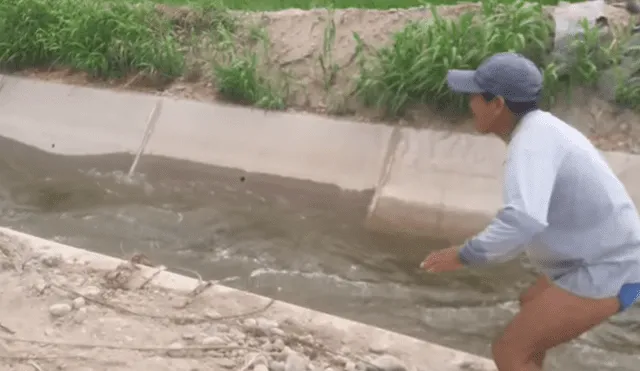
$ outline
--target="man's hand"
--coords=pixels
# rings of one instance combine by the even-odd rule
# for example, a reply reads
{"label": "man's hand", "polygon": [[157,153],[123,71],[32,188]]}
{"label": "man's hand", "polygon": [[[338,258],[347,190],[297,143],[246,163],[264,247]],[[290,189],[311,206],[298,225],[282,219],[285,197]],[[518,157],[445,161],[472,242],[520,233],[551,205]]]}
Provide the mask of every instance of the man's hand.
{"label": "man's hand", "polygon": [[459,253],[460,247],[456,246],[440,250],[429,254],[421,264],[420,267],[429,272],[436,273],[453,271],[464,267],[459,257]]}

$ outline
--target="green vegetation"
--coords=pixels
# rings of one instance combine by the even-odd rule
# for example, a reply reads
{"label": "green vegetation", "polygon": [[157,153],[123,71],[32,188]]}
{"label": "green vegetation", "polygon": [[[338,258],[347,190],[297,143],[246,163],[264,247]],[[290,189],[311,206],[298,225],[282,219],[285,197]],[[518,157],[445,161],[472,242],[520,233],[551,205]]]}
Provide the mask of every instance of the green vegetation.
{"label": "green vegetation", "polygon": [[[442,109],[462,110],[466,105],[461,96],[450,93],[446,85],[446,74],[449,69],[474,69],[488,56],[505,51],[518,52],[530,58],[544,71],[546,103],[553,104],[561,92],[570,93],[573,87],[579,86],[594,87],[603,71],[620,66],[623,59],[636,59],[640,54],[640,46],[627,48],[630,30],[619,30],[616,36],[608,40],[603,40],[598,29],[589,27],[587,23],[583,23],[584,37],[573,41],[569,46],[569,58],[551,55],[553,28],[553,21],[544,14],[540,5],[527,4],[521,1],[509,4],[491,0],[483,2],[481,14],[468,13],[455,20],[441,18],[433,8],[434,22],[414,22],[396,35],[393,45],[379,49],[374,57],[364,62],[358,84],[358,92],[366,104],[385,109],[392,116],[400,114],[409,105],[417,103],[432,104]],[[616,98],[620,103],[636,105],[640,104],[640,87],[620,83]]]}
{"label": "green vegetation", "polygon": [[172,78],[181,75],[183,71],[183,58],[169,22],[153,11],[153,6],[148,3],[140,3],[133,7],[125,1],[114,1],[105,6],[101,1],[78,0],[2,0],[0,4],[0,65],[6,69],[18,69],[38,67],[48,68],[52,65],[65,66],[92,74],[97,77],[120,77],[132,72],[142,71],[146,73]]}
{"label": "green vegetation", "polygon": [[[224,5],[229,9],[240,10],[263,11],[296,8],[300,9],[327,8],[341,9],[350,8],[373,9],[400,9],[430,5],[451,5],[463,2],[476,2],[469,0],[464,1],[452,0],[227,0]],[[181,5],[198,4],[204,6],[209,6],[212,0],[155,0],[159,2],[176,5]],[[534,0],[544,5],[557,5],[559,0]],[[582,0],[572,0],[568,2],[578,2]],[[506,2],[512,2],[516,0],[506,0]]]}
{"label": "green vegetation", "polygon": [[[268,37],[262,25],[238,18],[215,0],[202,0],[186,9],[158,5],[146,0],[2,0],[0,4],[0,69],[9,70],[70,68],[103,79],[139,76],[159,89],[178,78],[188,81],[208,79],[219,96],[230,101],[270,109],[285,109],[290,102],[291,84],[301,76],[291,76],[286,69],[271,63]],[[613,98],[620,104],[640,108],[640,78],[637,74],[640,46],[629,47],[630,30],[619,30],[606,40],[599,32],[584,25],[585,37],[572,42],[569,53],[563,57],[552,55],[553,22],[543,11],[540,3],[484,1],[480,12],[466,14],[456,19],[441,18],[433,7],[434,20],[411,23],[395,35],[389,46],[366,46],[358,34],[352,35],[357,42],[354,70],[346,71],[335,62],[333,53],[337,27],[333,20],[333,8],[362,5],[376,7],[417,5],[415,1],[355,0],[350,4],[334,2],[327,12],[324,41],[317,52],[318,83],[324,91],[325,100],[334,113],[346,112],[346,104],[353,100],[382,111],[391,116],[401,116],[409,106],[424,104],[460,112],[466,109],[463,99],[450,93],[446,86],[446,71],[452,68],[475,68],[483,60],[496,52],[513,51],[525,54],[537,63],[545,73],[545,99],[550,104],[574,87],[595,87],[602,73],[609,73],[617,81]],[[229,0],[228,6],[238,8],[278,8],[296,6],[296,0],[268,1]],[[306,1],[298,7],[315,6]]]}

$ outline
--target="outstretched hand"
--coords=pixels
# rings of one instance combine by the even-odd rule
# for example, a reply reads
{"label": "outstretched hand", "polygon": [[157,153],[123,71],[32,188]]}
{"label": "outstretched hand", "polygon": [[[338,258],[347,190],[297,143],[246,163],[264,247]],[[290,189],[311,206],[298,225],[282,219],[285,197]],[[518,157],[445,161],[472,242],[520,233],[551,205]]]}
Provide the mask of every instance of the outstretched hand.
{"label": "outstretched hand", "polygon": [[434,273],[447,272],[457,270],[464,267],[459,257],[459,252],[460,248],[456,246],[448,248],[430,253],[420,265],[421,268],[429,272]]}

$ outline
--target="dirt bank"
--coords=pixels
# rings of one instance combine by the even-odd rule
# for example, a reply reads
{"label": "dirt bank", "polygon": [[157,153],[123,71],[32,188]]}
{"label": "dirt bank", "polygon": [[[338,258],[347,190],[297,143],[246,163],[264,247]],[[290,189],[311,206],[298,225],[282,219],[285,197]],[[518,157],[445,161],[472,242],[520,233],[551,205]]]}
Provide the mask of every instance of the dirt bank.
{"label": "dirt bank", "polygon": [[204,282],[188,296],[152,287],[149,283],[154,277],[142,277],[136,263],[149,264],[141,255],[111,271],[96,271],[81,265],[69,264],[54,256],[38,256],[27,246],[18,246],[3,238],[0,247],[0,286],[2,290],[2,309],[0,319],[0,369],[5,370],[65,370],[69,371],[130,370],[188,371],[203,370],[307,371],[312,370],[406,370],[412,368],[380,349],[359,350],[342,343],[340,338],[316,338],[294,318],[280,322],[268,318],[269,305],[261,308],[243,308],[243,312],[229,312],[229,304],[221,296],[213,308],[198,299],[211,283]]}
{"label": "dirt bank", "polygon": [[[374,49],[388,45],[394,32],[399,31],[410,21],[432,18],[430,9],[390,10],[386,11],[355,9],[336,10],[332,13],[324,9],[306,11],[292,9],[283,11],[247,14],[235,14],[245,31],[244,38],[231,40],[237,44],[246,43],[253,50],[259,50],[258,71],[268,77],[273,89],[281,91],[287,109],[311,111],[323,114],[338,115],[364,121],[383,121],[380,113],[362,106],[354,94],[354,76],[358,74],[358,53],[374,53]],[[609,103],[589,91],[575,92],[570,101],[560,102],[553,110],[592,138],[599,147],[606,150],[619,150],[640,153],[640,129],[636,123],[640,121],[640,115]],[[100,84],[83,75],[64,71],[25,71],[25,75],[77,84],[92,84],[118,88],[142,90],[170,96],[206,101],[221,99],[211,79],[212,68],[208,62],[216,58],[210,41],[201,40],[191,48],[190,73],[166,87],[158,88],[136,78]],[[469,121],[463,118],[449,116],[425,107],[416,107],[393,123],[450,130],[471,131]],[[177,24],[193,24],[193,12],[187,9],[163,7],[158,8]],[[439,8],[439,14],[444,17],[455,17],[467,11],[478,9],[479,4],[461,4]],[[629,14],[623,9],[607,5],[607,16],[612,23],[621,24],[629,23]]]}

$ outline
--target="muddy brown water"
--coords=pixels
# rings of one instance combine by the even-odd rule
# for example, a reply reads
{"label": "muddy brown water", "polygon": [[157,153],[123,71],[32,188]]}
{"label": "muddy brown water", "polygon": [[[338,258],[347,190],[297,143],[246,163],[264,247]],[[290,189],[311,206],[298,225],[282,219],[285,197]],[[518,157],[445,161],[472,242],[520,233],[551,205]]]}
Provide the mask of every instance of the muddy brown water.
{"label": "muddy brown water", "polygon": [[[179,273],[190,275],[196,270],[206,279],[221,279],[224,284],[381,327],[488,357],[490,341],[517,310],[517,293],[533,281],[534,274],[523,260],[486,268],[439,275],[424,274],[417,269],[419,262],[430,250],[443,247],[443,242],[422,240],[378,234],[364,230],[362,224],[371,192],[345,192],[333,187],[246,173],[156,157],[143,157],[137,174],[130,180],[124,175],[133,160],[130,155],[68,157],[49,154],[0,137],[0,223],[11,228],[102,253],[124,257],[139,252]],[[636,370],[640,360],[640,310],[636,306],[574,342],[550,353],[550,370]]]}

